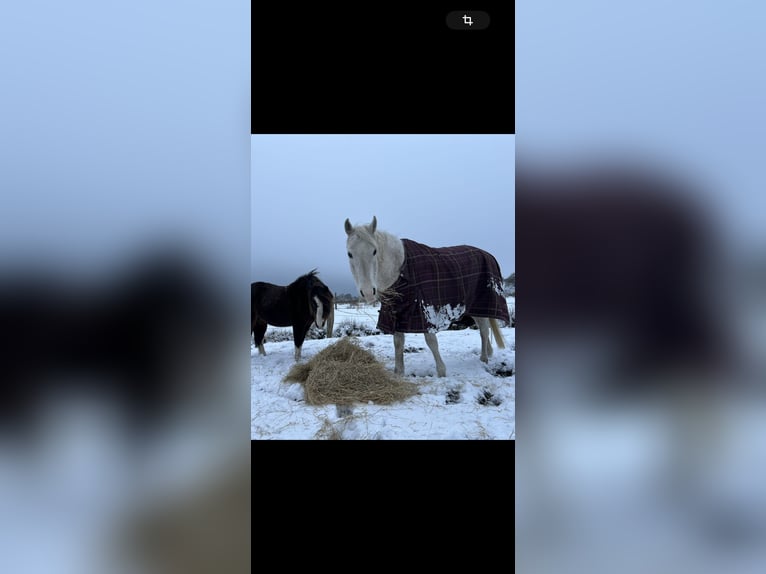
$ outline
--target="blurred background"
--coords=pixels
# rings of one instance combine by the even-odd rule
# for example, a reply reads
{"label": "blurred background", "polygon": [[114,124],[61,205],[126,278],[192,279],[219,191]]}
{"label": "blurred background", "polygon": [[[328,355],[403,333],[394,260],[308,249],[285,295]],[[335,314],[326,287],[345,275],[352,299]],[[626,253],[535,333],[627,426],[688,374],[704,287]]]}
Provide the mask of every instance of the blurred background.
{"label": "blurred background", "polygon": [[85,0],[61,2],[5,3],[0,10],[0,57],[2,72],[0,110],[0,421],[0,570],[7,572],[249,572],[250,476],[247,325],[250,227],[250,2],[235,0],[208,4],[173,1],[108,4]]}
{"label": "blurred background", "polygon": [[517,363],[516,566],[520,572],[760,572],[766,568],[766,363],[766,172],[763,168],[766,88],[766,9],[757,1],[623,3],[589,0],[570,4],[520,1],[516,3],[517,240],[519,352]]}

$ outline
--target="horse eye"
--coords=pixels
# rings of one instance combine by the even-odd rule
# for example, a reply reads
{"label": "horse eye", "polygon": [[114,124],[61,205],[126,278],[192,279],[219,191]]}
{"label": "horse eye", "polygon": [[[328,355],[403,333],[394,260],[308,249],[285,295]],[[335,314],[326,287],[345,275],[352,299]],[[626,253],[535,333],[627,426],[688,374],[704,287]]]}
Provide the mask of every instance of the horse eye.
{"label": "horse eye", "polygon": [[377,252],[376,248],[373,253],[373,256],[375,256]]}
{"label": "horse eye", "polygon": [[351,258],[352,258],[352,254],[349,252],[348,253],[348,257]]}

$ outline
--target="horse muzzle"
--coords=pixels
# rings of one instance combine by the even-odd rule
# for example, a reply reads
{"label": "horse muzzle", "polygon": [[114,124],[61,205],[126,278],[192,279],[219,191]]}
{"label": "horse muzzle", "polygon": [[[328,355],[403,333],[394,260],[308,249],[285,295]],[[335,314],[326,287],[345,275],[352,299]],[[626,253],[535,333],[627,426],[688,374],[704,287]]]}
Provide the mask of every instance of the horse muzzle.
{"label": "horse muzzle", "polygon": [[378,300],[378,291],[374,286],[371,290],[367,290],[367,291],[360,289],[360,294],[366,303],[371,304]]}

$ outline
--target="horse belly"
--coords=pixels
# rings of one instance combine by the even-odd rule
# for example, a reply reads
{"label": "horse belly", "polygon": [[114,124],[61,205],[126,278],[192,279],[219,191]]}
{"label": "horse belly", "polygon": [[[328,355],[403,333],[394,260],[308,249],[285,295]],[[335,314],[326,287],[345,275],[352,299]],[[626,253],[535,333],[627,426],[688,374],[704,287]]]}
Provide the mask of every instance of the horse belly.
{"label": "horse belly", "polygon": [[265,322],[269,325],[279,327],[292,327],[293,323],[289,316],[287,316],[277,313],[262,313],[258,315],[260,319]]}

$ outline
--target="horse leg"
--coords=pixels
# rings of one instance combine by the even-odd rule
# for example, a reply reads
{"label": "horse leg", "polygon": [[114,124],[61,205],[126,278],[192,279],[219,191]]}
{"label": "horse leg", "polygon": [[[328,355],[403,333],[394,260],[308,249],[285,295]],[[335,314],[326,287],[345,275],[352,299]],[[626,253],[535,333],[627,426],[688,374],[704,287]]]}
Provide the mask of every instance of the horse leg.
{"label": "horse leg", "polygon": [[295,346],[295,352],[294,357],[296,362],[299,362],[301,359],[302,345],[309,330],[311,324],[311,320],[309,320],[308,324],[302,325],[293,325],[293,335]]}
{"label": "horse leg", "polygon": [[403,351],[405,335],[403,332],[395,332],[393,336],[395,355],[395,368],[394,372],[398,375],[404,375],[404,370]]}
{"label": "horse leg", "polygon": [[254,341],[255,345],[258,349],[260,355],[266,355],[265,350],[263,345],[263,341],[268,324],[261,320],[256,320],[252,328],[254,336]]}
{"label": "horse leg", "polygon": [[436,363],[437,377],[446,377],[446,367],[439,353],[437,337],[435,333],[424,333],[426,343],[433,354]]}
{"label": "horse leg", "polygon": [[480,360],[485,363],[488,363],[488,358],[492,356],[493,351],[489,335],[490,329],[489,319],[484,317],[473,317],[479,329],[481,341],[481,349]]}

